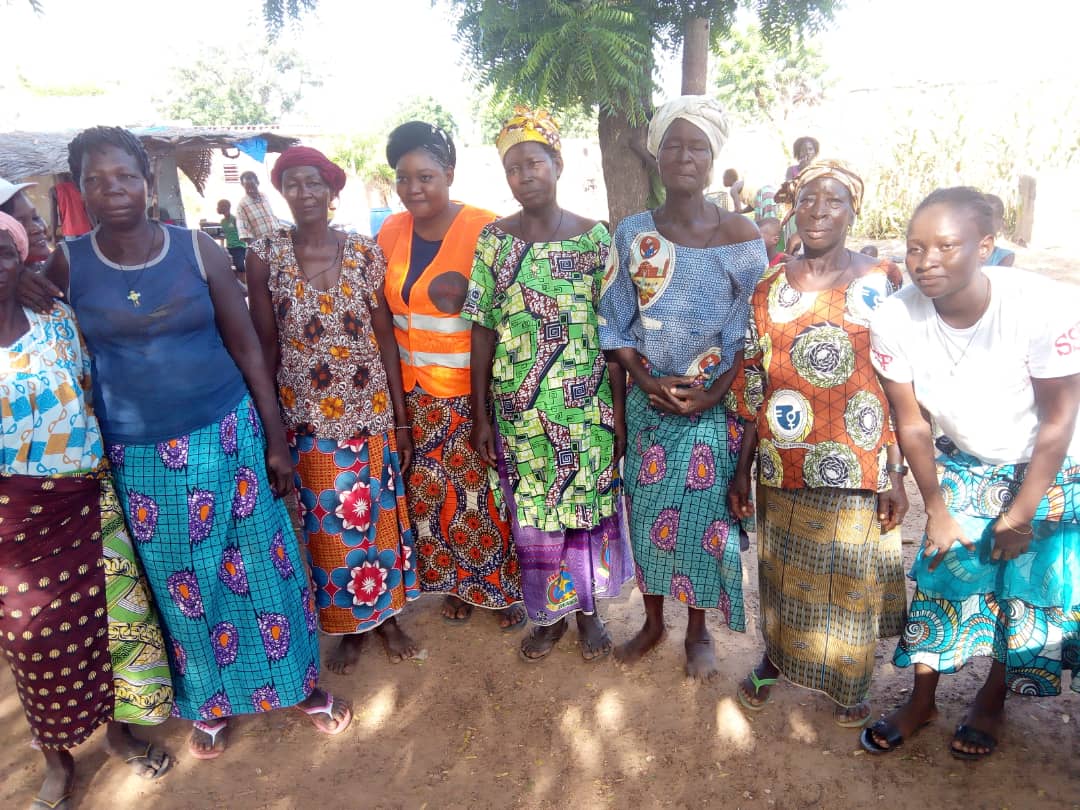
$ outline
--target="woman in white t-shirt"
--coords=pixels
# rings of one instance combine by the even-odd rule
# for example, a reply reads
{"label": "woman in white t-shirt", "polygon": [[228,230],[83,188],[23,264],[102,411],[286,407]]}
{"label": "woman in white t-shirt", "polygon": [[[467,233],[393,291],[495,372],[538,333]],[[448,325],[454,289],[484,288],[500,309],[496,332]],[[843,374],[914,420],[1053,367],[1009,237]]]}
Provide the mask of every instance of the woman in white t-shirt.
{"label": "woman in white t-shirt", "polygon": [[[1080,378],[1080,290],[1022,271],[983,266],[994,245],[992,211],[983,195],[968,187],[933,191],[915,211],[907,233],[907,267],[914,283],[885,301],[871,320],[873,360],[893,409],[899,442],[923,497],[927,516],[926,535],[910,573],[916,584],[906,630],[893,658],[897,666],[915,665],[915,685],[909,701],[862,733],[862,745],[873,754],[895,750],[907,737],[936,717],[935,692],[940,674],[956,672],[975,655],[992,655],[991,671],[952,739],[950,753],[962,759],[982,759],[995,749],[1007,690],[1034,696],[1059,694],[1063,669],[1072,669],[1072,690],[1080,692],[1080,435],[1077,431]],[[942,473],[935,469],[935,436]]]}

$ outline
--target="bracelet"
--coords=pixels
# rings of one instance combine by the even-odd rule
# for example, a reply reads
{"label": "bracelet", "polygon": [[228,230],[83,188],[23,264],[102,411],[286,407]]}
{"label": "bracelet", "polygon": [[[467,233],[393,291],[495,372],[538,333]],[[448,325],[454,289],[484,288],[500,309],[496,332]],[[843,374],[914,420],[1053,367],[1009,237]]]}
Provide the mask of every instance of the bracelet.
{"label": "bracelet", "polygon": [[894,473],[903,476],[907,474],[909,470],[908,466],[901,464],[886,463],[886,473]]}
{"label": "bracelet", "polygon": [[1026,532],[1020,530],[1023,524],[1019,525],[1013,524],[1011,520],[1007,517],[1007,512],[1001,512],[999,517],[1008,529],[1024,536],[1029,536],[1033,535],[1033,528],[1029,523]]}
{"label": "bracelet", "polygon": [[399,425],[394,429],[399,430],[411,430],[411,426],[407,425]]}

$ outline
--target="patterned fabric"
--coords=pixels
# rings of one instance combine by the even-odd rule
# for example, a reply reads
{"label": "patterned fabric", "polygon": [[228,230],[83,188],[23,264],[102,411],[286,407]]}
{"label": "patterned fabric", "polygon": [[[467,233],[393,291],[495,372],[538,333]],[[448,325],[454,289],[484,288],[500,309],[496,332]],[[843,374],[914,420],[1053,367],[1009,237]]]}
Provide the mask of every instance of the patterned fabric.
{"label": "patterned fabric", "polygon": [[864,183],[861,177],[843,161],[832,159],[817,158],[796,174],[792,191],[793,205],[792,209],[787,216],[792,218],[798,203],[799,195],[802,189],[812,181],[822,178],[830,178],[842,184],[848,191],[851,198],[853,211],[856,216],[859,214],[864,191]]}
{"label": "patterned fabric", "polygon": [[385,267],[382,251],[372,239],[354,234],[348,235],[343,254],[340,281],[325,293],[307,284],[295,256],[291,231],[282,231],[271,239],[259,241],[250,248],[270,266],[269,287],[277,323],[280,357],[276,380],[286,428],[343,443],[357,436],[381,434],[395,427],[386,374],[373,330],[371,312],[377,305],[376,294],[383,282]]}
{"label": "patterned fabric", "polygon": [[523,106],[516,106],[512,115],[505,123],[495,139],[495,144],[501,160],[510,148],[522,142],[537,142],[543,144],[558,152],[562,149],[558,125],[546,110],[532,110]]}
{"label": "patterned fabric", "polygon": [[963,600],[929,596],[916,588],[911,604],[908,622],[893,657],[893,664],[902,667],[923,664],[940,673],[949,674],[957,672],[974,656],[989,656],[1006,665],[1006,680],[1011,691],[1028,696],[1052,696],[1060,694],[1062,670],[1071,670],[1071,690],[1080,693],[1080,607],[1066,612],[1058,608],[1040,608],[1018,599],[998,600],[992,593],[971,595]]}
{"label": "patterned fabric", "polygon": [[420,588],[423,592],[452,594],[473,605],[489,608],[502,608],[522,600],[521,573],[509,525],[499,513],[484,464],[468,443],[472,426],[470,397],[436,398],[417,387],[405,395],[416,453],[408,475],[409,506],[415,527]]}
{"label": "patterned fabric", "polygon": [[9,662],[28,722],[39,745],[46,749],[68,749],[82,742],[101,724],[114,720],[144,724],[158,724],[168,717],[172,704],[172,691],[162,635],[110,485],[90,474],[59,477],[5,476],[0,501],[0,648]]}
{"label": "patterned fabric", "polygon": [[781,206],[775,201],[776,187],[769,185],[764,185],[753,195],[752,205],[754,209],[754,217],[757,222],[767,218],[779,218],[781,213]]}
{"label": "patterned fabric", "polygon": [[270,202],[266,195],[260,194],[256,200],[248,195],[243,196],[237,206],[236,214],[240,238],[248,242],[259,239],[272,237],[279,226],[279,222],[271,207]]}
{"label": "patterned fabric", "polygon": [[492,387],[504,455],[520,524],[553,533],[568,529],[591,529],[615,512],[614,414],[606,361],[600,349],[597,315],[602,274],[610,244],[608,231],[599,223],[583,235],[556,242],[527,243],[491,224],[480,233],[463,317],[496,332]]}
{"label": "patterned fabric", "polygon": [[246,396],[224,418],[197,431],[154,445],[109,445],[108,454],[127,521],[161,615],[168,644],[176,697],[175,716],[207,720],[295,705],[308,696],[319,680],[318,623],[298,544],[283,500],[275,499],[268,485],[262,426],[250,396]]}
{"label": "patterned fabric", "polygon": [[676,245],[658,232],[651,212],[646,211],[625,218],[617,228],[605,271],[600,308],[600,339],[603,350],[631,347],[640,352],[659,375],[688,375],[710,382],[728,370],[744,348],[750,294],[763,274],[768,260],[762,239],[702,249]]}
{"label": "patterned fabric", "polygon": [[792,683],[824,693],[841,706],[852,707],[868,696],[878,639],[898,636],[904,626],[905,596],[900,529],[880,535],[876,493],[833,488],[786,490],[768,486],[757,487],[760,619],[768,657]]}
{"label": "patterned fabric", "polygon": [[629,392],[626,407],[628,443],[625,467],[630,531],[638,588],[645,594],[673,597],[692,607],[718,609],[732,630],[745,631],[739,536],[740,523],[727,509],[727,491],[735,468],[742,432],[740,424],[721,405],[695,417],[674,416],[652,408],[644,391],[635,385]]}
{"label": "patterned fabric", "polygon": [[393,431],[343,442],[310,435],[289,435],[299,494],[299,512],[312,565],[311,569],[321,630],[330,634],[350,634],[368,631],[400,612],[408,601],[419,597],[413,554],[414,544]]}
{"label": "patterned fabric", "polygon": [[498,465],[499,485],[511,515],[511,530],[521,568],[521,578],[525,607],[530,620],[537,625],[551,625],[578,611],[591,615],[598,611],[597,599],[619,597],[622,586],[633,577],[632,561],[626,533],[626,519],[620,498],[617,502],[616,513],[600,519],[596,527],[546,531],[522,524],[519,520],[504,454],[500,453]]}
{"label": "patterned fabric", "polygon": [[81,341],[72,311],[66,304],[55,302],[52,311],[42,314],[23,308],[30,329],[10,347],[0,347],[0,473],[36,476],[49,476],[96,468],[104,455],[99,427],[87,400],[90,389],[90,360]]}
{"label": "patterned fabric", "polygon": [[869,316],[902,282],[898,267],[886,260],[842,289],[803,293],[788,284],[785,264],[766,274],[753,292],[743,368],[733,384],[730,404],[745,420],[756,420],[759,438],[758,467],[760,484],[788,489],[810,487],[879,490],[888,486],[884,468],[885,448],[894,441],[888,418],[888,404],[870,360]]}

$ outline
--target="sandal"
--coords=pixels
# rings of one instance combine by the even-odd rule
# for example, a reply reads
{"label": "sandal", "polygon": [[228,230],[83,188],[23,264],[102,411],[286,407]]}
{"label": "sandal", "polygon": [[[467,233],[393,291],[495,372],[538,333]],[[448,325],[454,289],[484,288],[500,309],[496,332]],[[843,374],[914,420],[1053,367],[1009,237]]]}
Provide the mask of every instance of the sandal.
{"label": "sandal", "polygon": [[[882,717],[869,728],[864,728],[860,736],[860,743],[867,752],[875,755],[891,753],[901,747],[905,741],[904,737],[893,723]],[[882,738],[887,742],[888,747],[882,747],[874,738],[874,734]],[[916,731],[930,724],[930,719],[916,727]]]}
{"label": "sandal", "polygon": [[[746,709],[753,712],[761,711],[772,699],[771,691],[760,703],[756,704],[752,703],[745,693],[741,683],[737,689],[737,697],[740,704]],[[750,671],[748,676],[754,687],[753,697],[758,697],[758,694],[762,687],[772,687],[778,683],[780,677],[770,678],[761,678],[757,676],[756,667]]]}
{"label": "sandal", "polygon": [[71,793],[66,793],[55,802],[51,803],[39,796],[34,798],[30,806],[30,810],[68,810]]}
{"label": "sandal", "polygon": [[[336,719],[333,714],[335,699],[329,692],[325,692],[325,704],[308,707],[299,707],[310,719],[317,730],[330,736],[335,736],[345,731],[351,723],[353,716],[351,707],[345,704],[345,716]],[[331,723],[337,722],[336,728],[330,729],[316,721],[315,718],[324,714],[330,719]]]}
{"label": "sandal", "polygon": [[519,648],[519,654],[523,661],[531,664],[539,662],[549,655],[566,632],[568,624],[565,619],[560,622],[557,630],[544,639],[544,645],[533,649],[540,654],[532,657],[526,654],[524,646],[532,640],[536,640],[537,636],[548,630],[546,626],[539,626],[532,631]]}
{"label": "sandal", "polygon": [[[188,746],[189,753],[198,760],[210,760],[215,759],[225,752],[227,746],[228,730],[229,724],[227,719],[222,719],[213,725],[202,720],[194,722],[192,733],[189,739]],[[209,737],[212,747],[208,750],[195,748],[193,744],[197,732]],[[217,743],[220,735],[222,743],[219,749]]]}
{"label": "sandal", "polygon": [[[137,772],[140,777],[149,780],[155,780],[161,777],[170,769],[172,761],[168,752],[155,746],[148,742],[144,753],[125,758],[124,762]],[[214,735],[206,732],[213,739]],[[157,765],[153,763],[158,759]],[[155,755],[160,755],[160,759]]]}
{"label": "sandal", "polygon": [[975,761],[983,759],[991,755],[996,748],[997,740],[994,736],[988,733],[964,724],[960,724],[956,728],[953,738],[954,742],[959,742],[974,746],[989,749],[981,753],[958,750],[950,742],[949,749],[953,757],[968,761]]}
{"label": "sandal", "polygon": [[611,654],[613,647],[612,639],[605,626],[601,621],[602,632],[599,641],[599,646],[591,646],[585,636],[581,636],[579,640],[583,660],[587,663],[595,663],[607,657]]}
{"label": "sandal", "polygon": [[518,630],[528,622],[528,613],[520,603],[515,604],[496,612],[501,619],[502,615],[508,615],[512,618],[514,614],[510,613],[504,614],[505,611],[517,610],[518,619],[505,626],[500,625],[499,628],[502,632],[512,632]]}
{"label": "sandal", "polygon": [[[843,728],[861,728],[866,724],[870,717],[871,713],[871,709],[868,701],[864,700],[851,707],[837,707],[834,711],[833,719],[836,724]],[[860,707],[865,707],[865,713],[860,717],[850,715],[851,711]]]}

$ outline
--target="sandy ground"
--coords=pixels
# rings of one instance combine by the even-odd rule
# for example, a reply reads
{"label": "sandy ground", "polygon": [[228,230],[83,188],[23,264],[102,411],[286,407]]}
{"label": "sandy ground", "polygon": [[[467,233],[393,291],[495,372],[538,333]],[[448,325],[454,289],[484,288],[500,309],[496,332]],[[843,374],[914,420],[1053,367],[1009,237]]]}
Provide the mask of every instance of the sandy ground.
{"label": "sandy ground", "polygon": [[[490,615],[478,610],[468,625],[451,627],[440,620],[438,599],[427,597],[410,605],[401,621],[426,649],[426,659],[392,666],[375,642],[365,651],[354,675],[326,676],[324,682],[336,693],[353,701],[357,715],[350,729],[335,739],[320,735],[295,711],[237,721],[227,754],[214,762],[198,762],[185,753],[186,724],[173,720],[149,733],[176,753],[180,761],[161,783],[145,783],[105,754],[102,731],[78,750],[77,810],[185,810],[192,808],[275,810],[290,808],[507,808],[606,807],[850,808],[884,804],[897,810],[960,806],[973,810],[1080,809],[1080,693],[1039,700],[1011,696],[1000,747],[990,762],[974,764],[953,760],[946,749],[949,734],[987,670],[985,661],[943,681],[939,693],[940,718],[891,756],[871,757],[860,749],[855,731],[835,727],[827,699],[789,685],[776,689],[775,700],[759,715],[746,717],[734,698],[735,685],[760,655],[757,620],[756,555],[752,548],[743,558],[749,627],[745,635],[726,631],[709,613],[721,663],[720,677],[706,685],[683,678],[682,631],[685,612],[668,602],[670,634],[658,650],[632,670],[608,661],[584,664],[572,630],[548,660],[532,666],[516,655],[521,633],[501,633]],[[27,745],[28,733],[6,666],[0,675],[0,808],[26,807],[41,779],[40,756]],[[882,641],[871,699],[882,712],[904,698],[911,675],[890,665],[893,641]],[[617,642],[630,636],[644,618],[640,596],[630,584],[618,599],[604,603],[604,615]],[[910,558],[924,521],[913,490],[913,507],[905,523],[905,553]]]}

